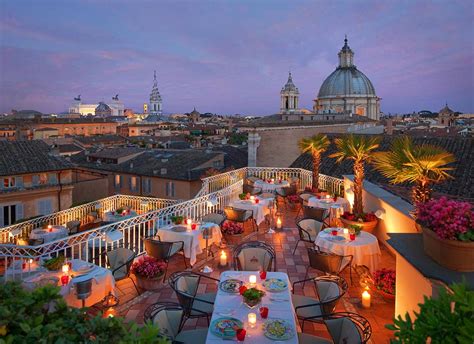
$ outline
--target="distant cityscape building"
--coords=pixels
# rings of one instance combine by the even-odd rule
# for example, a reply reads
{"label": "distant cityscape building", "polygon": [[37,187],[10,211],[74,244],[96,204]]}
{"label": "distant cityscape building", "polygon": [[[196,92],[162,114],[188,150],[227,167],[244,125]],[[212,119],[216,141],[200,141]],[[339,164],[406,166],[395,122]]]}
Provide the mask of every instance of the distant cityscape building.
{"label": "distant cityscape building", "polygon": [[[112,97],[112,101],[108,103],[102,102],[95,104],[87,104],[83,103],[80,95],[74,98],[74,102],[69,108],[69,113],[73,114],[77,113],[83,116],[96,116],[100,117],[119,116],[123,116],[125,108],[123,102],[119,101],[118,94],[116,96]],[[105,109],[104,104],[111,110],[105,115],[101,115],[101,113],[105,113],[103,110]],[[99,114],[96,113],[96,110],[100,105]]]}
{"label": "distant cityscape building", "polygon": [[299,91],[293,82],[291,72],[289,72],[288,80],[280,92],[281,101],[280,108],[280,112],[283,114],[290,114],[299,112],[298,108],[299,102]]}
{"label": "distant cityscape building", "polygon": [[[155,70],[154,75],[154,81],[150,97],[148,112],[152,115],[161,115],[162,113],[162,98],[158,89],[157,83],[156,72]],[[144,110],[146,110],[145,106],[144,105]]]}
{"label": "distant cityscape building", "polygon": [[98,117],[108,117],[112,115],[112,111],[110,107],[106,104],[102,102],[99,102],[99,104],[96,108],[95,111],[95,115]]}
{"label": "distant cityscape building", "polygon": [[456,118],[456,115],[454,111],[449,108],[447,102],[444,107],[439,111],[438,116],[438,123],[445,126],[453,126],[455,122]]}

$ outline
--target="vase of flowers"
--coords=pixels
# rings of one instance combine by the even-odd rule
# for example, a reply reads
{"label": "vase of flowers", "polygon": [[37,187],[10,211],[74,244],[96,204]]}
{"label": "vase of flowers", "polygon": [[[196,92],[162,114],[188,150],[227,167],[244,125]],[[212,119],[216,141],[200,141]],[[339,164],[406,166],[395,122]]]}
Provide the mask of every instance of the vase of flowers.
{"label": "vase of flowers", "polygon": [[183,223],[184,217],[182,216],[173,215],[172,217],[171,215],[171,220],[173,224],[178,225]]}
{"label": "vase of flowers", "polygon": [[296,206],[300,201],[300,199],[298,195],[294,194],[295,195],[291,195],[287,196],[288,203],[291,209],[294,209]]}
{"label": "vase of flowers", "polygon": [[244,232],[244,228],[243,228],[242,224],[235,222],[229,221],[225,221],[222,226],[221,230],[223,235],[225,239],[228,244],[234,244],[239,243]]}
{"label": "vase of flowers", "polygon": [[425,203],[418,204],[416,215],[417,223],[422,227],[424,252],[440,265],[452,270],[465,272],[474,271],[474,215],[471,203],[450,200],[445,197],[438,199],[433,199]]}
{"label": "vase of flowers", "polygon": [[135,274],[137,282],[138,287],[145,290],[156,290],[160,287],[166,267],[166,263],[158,260],[150,256],[142,256],[135,262],[133,264],[131,268],[131,272]]}
{"label": "vase of flowers", "polygon": [[395,270],[383,268],[375,271],[373,275],[372,281],[371,283],[374,289],[386,299],[389,300],[394,300],[395,298],[396,274]]}
{"label": "vase of flowers", "polygon": [[340,219],[344,226],[348,228],[355,226],[361,227],[361,230],[372,233],[376,227],[378,222],[377,217],[372,213],[366,213],[356,214],[349,212],[344,212]]}
{"label": "vase of flowers", "polygon": [[262,299],[265,294],[265,292],[256,288],[247,288],[246,286],[242,286],[238,289],[241,296],[242,294],[244,304],[251,309],[259,305]]}

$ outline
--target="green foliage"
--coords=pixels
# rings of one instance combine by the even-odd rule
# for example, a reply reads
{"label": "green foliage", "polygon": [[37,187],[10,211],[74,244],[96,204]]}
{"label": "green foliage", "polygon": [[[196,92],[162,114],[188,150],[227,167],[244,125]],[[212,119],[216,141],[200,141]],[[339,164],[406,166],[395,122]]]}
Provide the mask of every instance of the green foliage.
{"label": "green foliage", "polygon": [[43,264],[44,267],[50,271],[56,271],[60,270],[65,261],[65,257],[62,255],[58,255],[58,256],[45,261]]}
{"label": "green foliage", "polygon": [[358,225],[349,225],[349,228],[350,232],[351,232],[358,236],[358,234],[359,236],[362,230],[362,226]]}
{"label": "green foliage", "polygon": [[167,339],[160,337],[158,328],[149,323],[140,328],[135,324],[126,324],[122,318],[102,318],[100,315],[93,317],[81,310],[67,306],[59,292],[59,287],[51,286],[40,287],[32,291],[24,290],[18,283],[10,282],[0,285],[0,344],[33,343],[122,343],[159,344],[170,343]]}
{"label": "green foliage", "polygon": [[330,142],[326,135],[322,134],[317,134],[313,136],[308,138],[302,138],[298,143],[298,145],[300,149],[303,153],[320,154],[327,150],[330,144]]}
{"label": "green foliage", "polygon": [[182,223],[184,219],[184,217],[182,216],[173,215],[172,217],[171,215],[171,220],[173,223],[174,224],[182,224]]}
{"label": "green foliage", "polygon": [[228,142],[228,144],[235,145],[242,145],[243,143],[247,141],[247,134],[245,133],[234,133],[230,135]]}
{"label": "green foliage", "polygon": [[241,295],[248,300],[254,301],[259,300],[265,295],[265,292],[262,291],[256,288],[249,288]]}
{"label": "green foliage", "polygon": [[427,337],[431,338],[431,344],[444,343],[449,344],[453,343],[470,344],[474,343],[474,292],[467,289],[466,284],[455,284],[451,287],[454,293],[449,293],[445,289],[441,290],[439,297],[435,299],[426,297],[424,299],[424,303],[420,305],[420,313],[415,313],[417,319],[413,320],[407,312],[404,320],[400,315],[394,319],[394,324],[386,325],[387,328],[394,331],[395,339],[390,340],[392,344],[399,343],[427,343]]}

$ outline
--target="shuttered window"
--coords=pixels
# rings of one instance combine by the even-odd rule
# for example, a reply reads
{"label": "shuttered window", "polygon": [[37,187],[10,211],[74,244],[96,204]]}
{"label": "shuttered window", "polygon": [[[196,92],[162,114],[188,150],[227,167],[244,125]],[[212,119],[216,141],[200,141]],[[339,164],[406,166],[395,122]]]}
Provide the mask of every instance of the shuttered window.
{"label": "shuttered window", "polygon": [[175,185],[174,183],[170,181],[171,182],[166,182],[166,196],[171,197],[175,197]]}
{"label": "shuttered window", "polygon": [[48,198],[46,199],[41,199],[37,201],[37,215],[47,215],[52,213],[53,211],[52,200]]}

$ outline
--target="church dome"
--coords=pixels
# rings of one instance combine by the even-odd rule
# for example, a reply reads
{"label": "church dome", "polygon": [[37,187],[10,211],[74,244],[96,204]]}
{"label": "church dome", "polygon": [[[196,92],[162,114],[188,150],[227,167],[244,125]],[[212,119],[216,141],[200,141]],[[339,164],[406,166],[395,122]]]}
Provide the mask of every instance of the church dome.
{"label": "church dome", "polygon": [[350,67],[339,67],[331,74],[326,78],[321,87],[318,94],[318,98],[341,96],[364,95],[375,96],[375,90],[370,80],[360,71],[354,66]]}
{"label": "church dome", "polygon": [[99,103],[95,110],[97,112],[107,112],[111,111],[111,109],[108,105],[103,102],[99,102]]}

